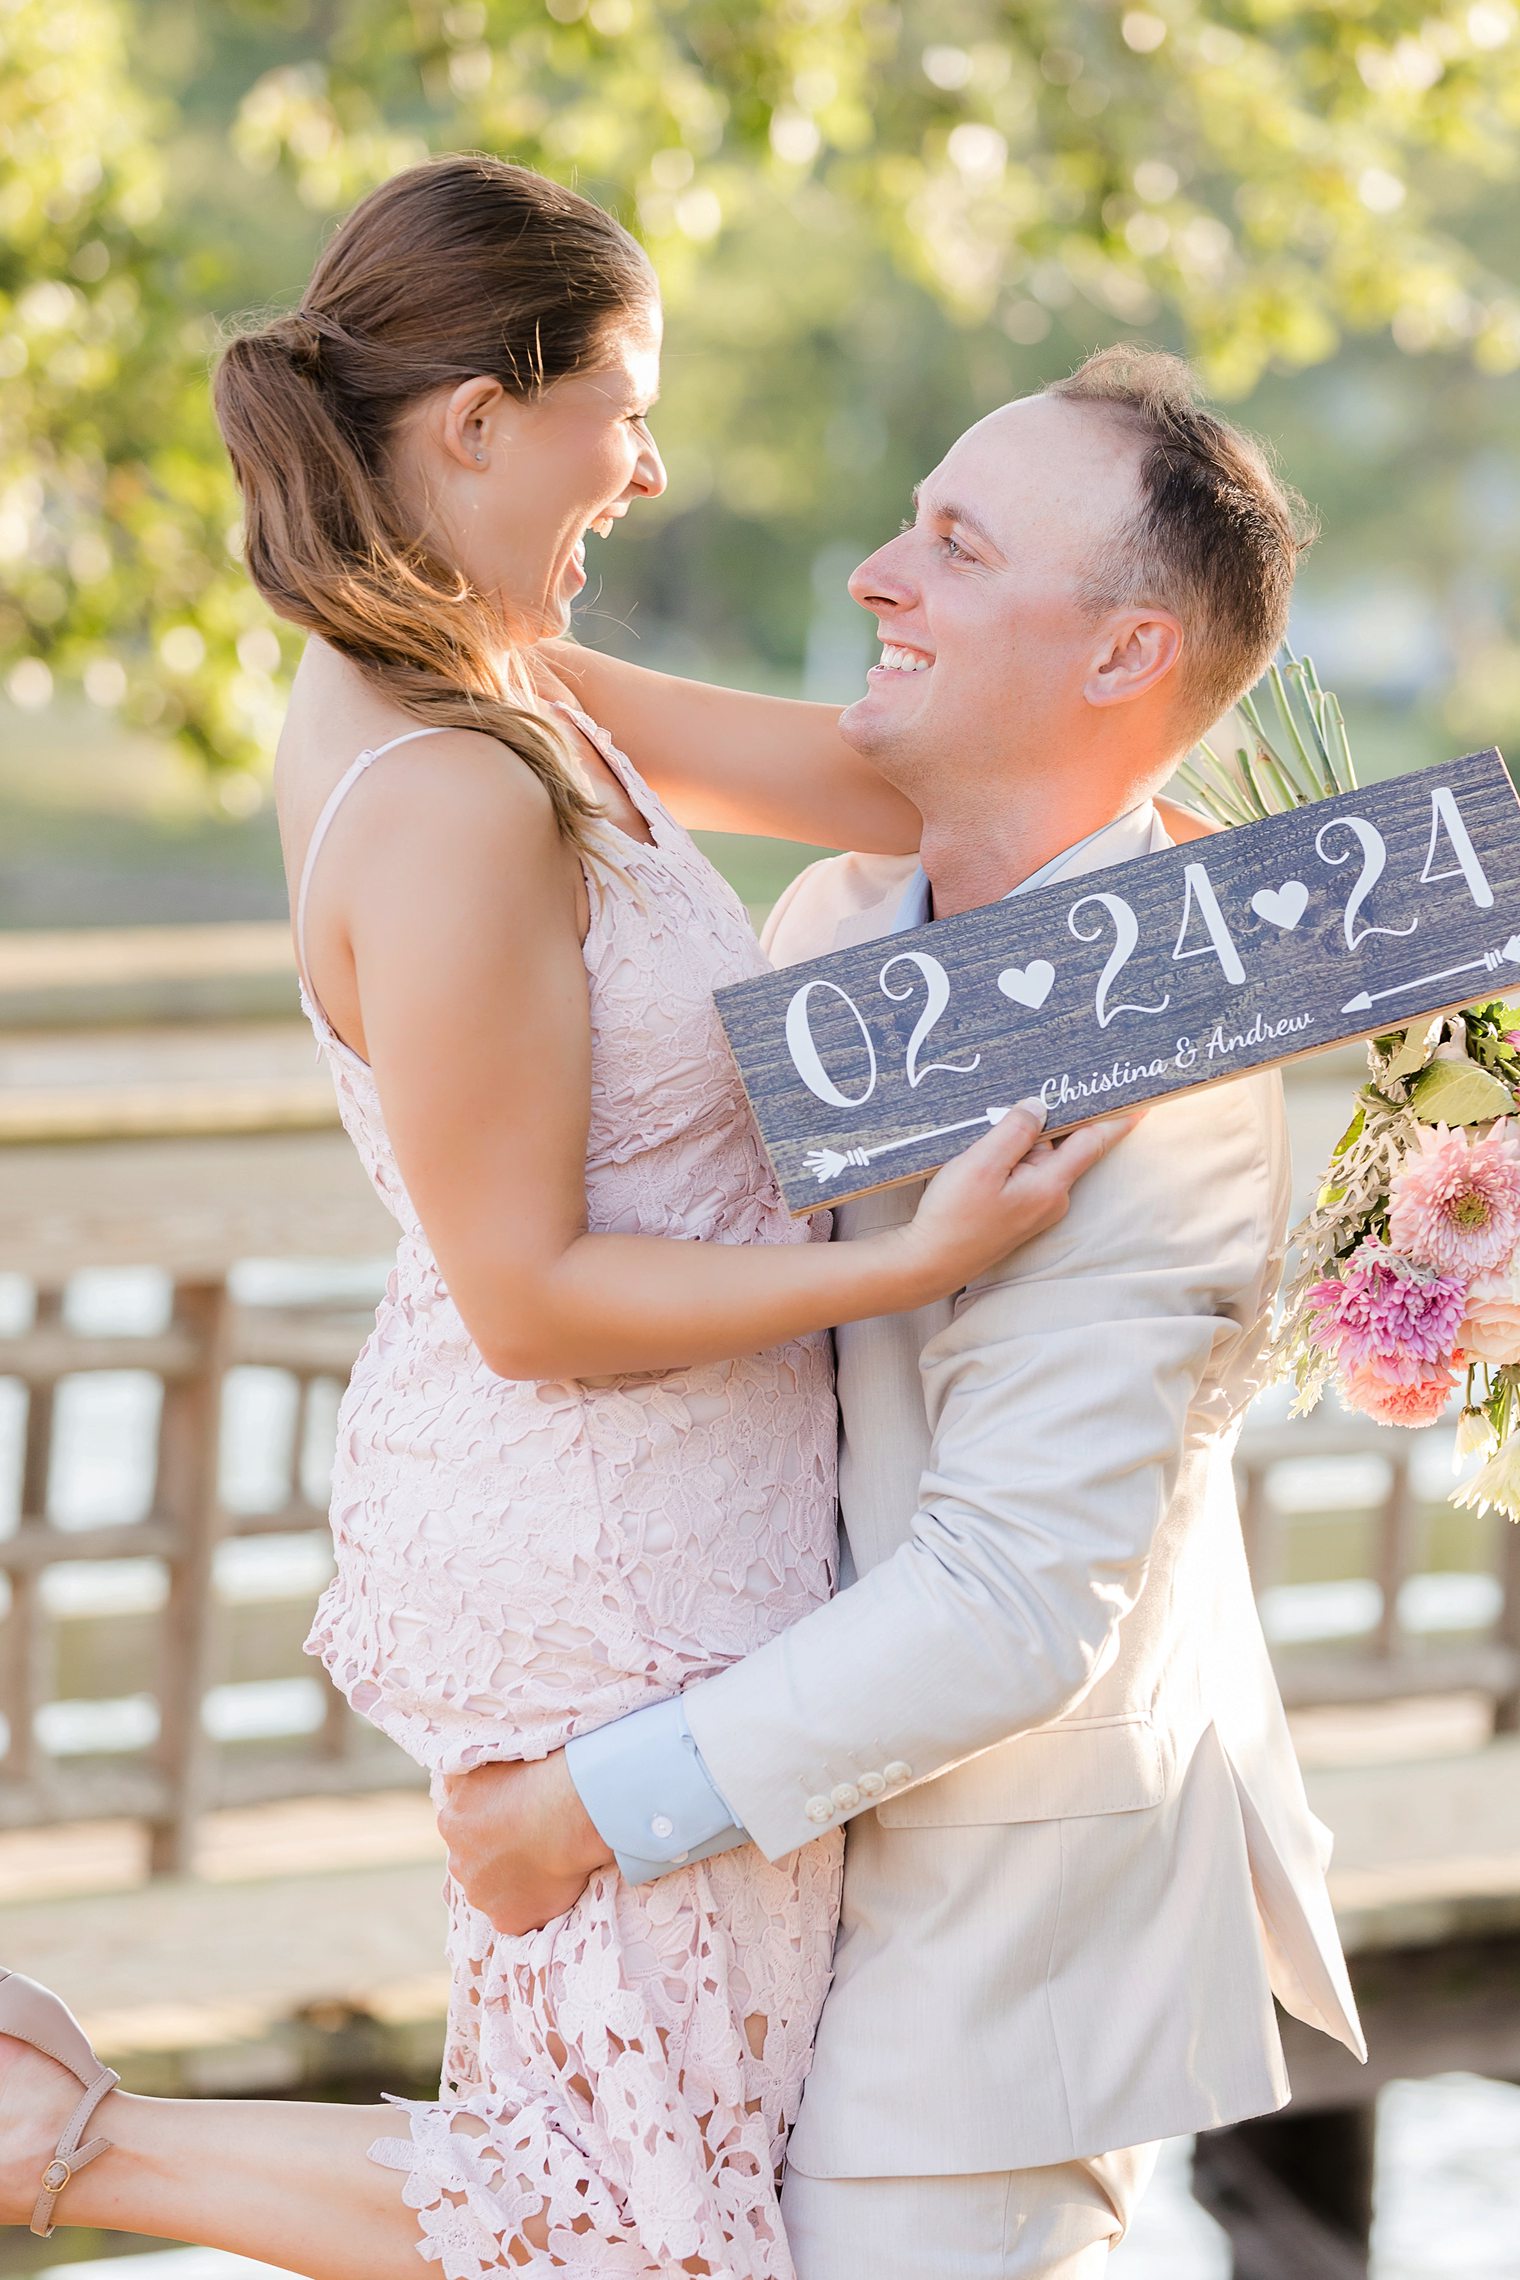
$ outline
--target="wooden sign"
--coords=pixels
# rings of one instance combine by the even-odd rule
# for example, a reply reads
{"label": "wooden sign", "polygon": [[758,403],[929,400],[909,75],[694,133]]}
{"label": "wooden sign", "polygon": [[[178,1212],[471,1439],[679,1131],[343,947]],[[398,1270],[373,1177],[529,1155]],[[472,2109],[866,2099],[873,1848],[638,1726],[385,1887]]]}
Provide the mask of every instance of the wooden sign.
{"label": "wooden sign", "polygon": [[1499,752],[1491,750],[895,934],[718,991],[719,1012],[788,1206],[797,1215],[934,1171],[1021,1098],[1039,1096],[1052,1134],[1149,1100],[1196,1089],[1512,990],[1520,996],[1520,806]]}

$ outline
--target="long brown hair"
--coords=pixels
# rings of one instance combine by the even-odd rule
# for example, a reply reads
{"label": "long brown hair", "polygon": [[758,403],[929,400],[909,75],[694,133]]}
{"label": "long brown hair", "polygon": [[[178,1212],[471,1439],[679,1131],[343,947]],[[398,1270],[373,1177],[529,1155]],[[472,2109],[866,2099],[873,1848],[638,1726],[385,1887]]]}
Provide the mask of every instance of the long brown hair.
{"label": "long brown hair", "polygon": [[533,708],[528,684],[503,657],[503,626],[491,601],[404,525],[385,471],[387,443],[403,410],[432,389],[491,374],[518,400],[532,400],[569,373],[595,367],[611,327],[655,299],[647,257],[615,220],[589,201],[525,168],[482,156],[446,156],[404,171],[367,196],[342,224],[317,262],[299,310],[230,339],[214,376],[215,411],[243,498],[247,568],[276,614],[323,637],[403,711],[423,724],[484,730],[509,746],[545,786],[565,840],[585,850],[595,809],[551,723]]}

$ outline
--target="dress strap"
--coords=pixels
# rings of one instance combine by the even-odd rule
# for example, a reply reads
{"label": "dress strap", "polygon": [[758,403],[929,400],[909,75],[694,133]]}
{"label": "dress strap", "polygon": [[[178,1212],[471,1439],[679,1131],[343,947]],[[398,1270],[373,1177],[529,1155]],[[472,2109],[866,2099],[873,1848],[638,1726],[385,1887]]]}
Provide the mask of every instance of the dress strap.
{"label": "dress strap", "polygon": [[298,890],[295,935],[299,979],[325,1023],[327,1018],[309,978],[305,945],[305,926],[310,883],[316,856],[340,805],[350,789],[371,763],[387,752],[419,738],[449,732],[444,726],[418,728],[360,752],[333,788],[322,808],[308,843]]}

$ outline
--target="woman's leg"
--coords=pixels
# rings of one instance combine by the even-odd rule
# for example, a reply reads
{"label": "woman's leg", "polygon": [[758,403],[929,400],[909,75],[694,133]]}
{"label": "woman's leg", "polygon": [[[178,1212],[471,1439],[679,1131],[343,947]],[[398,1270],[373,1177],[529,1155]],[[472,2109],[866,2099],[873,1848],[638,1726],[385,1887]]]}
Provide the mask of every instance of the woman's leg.
{"label": "woman's leg", "polygon": [[[102,2104],[90,2129],[112,2139],[112,2149],[79,2173],[59,2198],[59,2221],[64,2226],[113,2229],[225,2250],[317,2280],[419,2280],[418,2222],[403,2200],[403,2177],[368,2160],[367,2149],[379,2136],[406,2136],[406,2118],[389,2107],[137,2098],[117,2091]],[[29,2223],[40,2176],[80,2094],[72,2079],[49,2059],[9,2038],[0,2037],[0,2223]]]}

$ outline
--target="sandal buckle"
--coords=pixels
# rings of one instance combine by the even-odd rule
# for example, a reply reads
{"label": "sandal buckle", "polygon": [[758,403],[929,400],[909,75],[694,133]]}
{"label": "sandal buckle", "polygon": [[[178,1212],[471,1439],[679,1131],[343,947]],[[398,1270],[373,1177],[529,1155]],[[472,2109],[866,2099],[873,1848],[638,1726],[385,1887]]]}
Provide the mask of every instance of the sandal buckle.
{"label": "sandal buckle", "polygon": [[68,2162],[59,2156],[51,2162],[43,2173],[41,2183],[44,2190],[55,2195],[59,2194],[71,2180],[74,2173]]}

